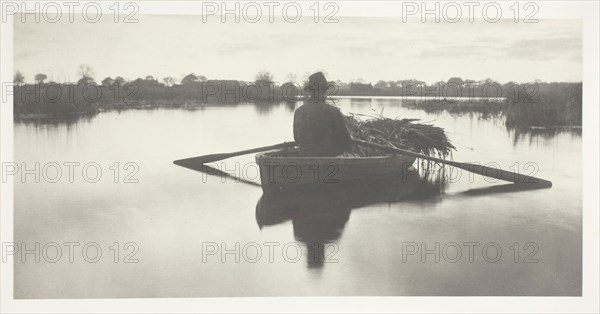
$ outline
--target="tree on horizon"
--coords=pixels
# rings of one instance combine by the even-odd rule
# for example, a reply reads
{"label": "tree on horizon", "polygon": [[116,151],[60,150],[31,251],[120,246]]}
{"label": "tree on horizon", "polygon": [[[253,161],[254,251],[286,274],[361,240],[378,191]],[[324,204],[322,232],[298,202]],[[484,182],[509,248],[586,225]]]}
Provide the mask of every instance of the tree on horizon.
{"label": "tree on horizon", "polygon": [[125,83],[125,79],[119,76],[118,76],[114,79],[113,84],[122,85]]}
{"label": "tree on horizon", "polygon": [[114,80],[110,77],[106,77],[103,81],[102,79],[101,85],[106,86],[110,86],[114,84],[115,80]]}
{"label": "tree on horizon", "polygon": [[273,76],[270,72],[266,71],[262,70],[264,71],[259,71],[255,77],[255,83],[272,83],[273,81]]}
{"label": "tree on horizon", "polygon": [[42,84],[43,84],[46,79],[47,79],[47,75],[42,73],[38,73],[40,74],[36,74],[34,78],[37,83]]}
{"label": "tree on horizon", "polygon": [[24,83],[25,78],[21,71],[17,70],[14,75],[13,80],[14,83],[18,86]]}
{"label": "tree on horizon", "polygon": [[89,65],[83,64],[82,63],[79,67],[78,73],[81,77],[78,81],[79,86],[80,85],[86,85],[91,83],[95,81],[92,77],[94,74],[92,69]]}
{"label": "tree on horizon", "polygon": [[459,86],[463,86],[465,82],[459,77],[452,77],[446,82],[449,84],[455,84]]}
{"label": "tree on horizon", "polygon": [[197,76],[193,73],[191,73],[187,75],[181,80],[182,85],[188,85],[198,81],[198,76]]}

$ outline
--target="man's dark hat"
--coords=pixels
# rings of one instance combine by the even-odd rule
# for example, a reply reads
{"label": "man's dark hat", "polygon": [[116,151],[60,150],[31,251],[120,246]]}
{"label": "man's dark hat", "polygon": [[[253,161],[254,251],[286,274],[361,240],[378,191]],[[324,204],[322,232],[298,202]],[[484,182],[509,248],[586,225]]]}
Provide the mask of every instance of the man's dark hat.
{"label": "man's dark hat", "polygon": [[313,90],[318,88],[319,89],[326,90],[328,86],[328,82],[322,72],[316,72],[310,76],[308,81],[304,88],[305,91],[308,91]]}

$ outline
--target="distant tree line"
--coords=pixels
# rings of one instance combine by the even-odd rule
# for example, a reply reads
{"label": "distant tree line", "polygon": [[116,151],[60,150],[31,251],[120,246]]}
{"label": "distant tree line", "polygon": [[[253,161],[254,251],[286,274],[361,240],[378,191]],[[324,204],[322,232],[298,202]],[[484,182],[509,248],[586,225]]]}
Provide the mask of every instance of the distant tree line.
{"label": "distant tree line", "polygon": [[260,71],[253,82],[233,80],[211,80],[202,75],[191,73],[184,76],[179,83],[172,77],[165,77],[160,81],[152,75],[130,81],[118,76],[114,78],[106,77],[98,85],[93,78],[93,70],[88,65],[81,65],[78,72],[79,78],[77,83],[64,83],[46,82],[47,76],[41,73],[35,76],[35,84],[24,84],[25,78],[21,72],[17,71],[14,76],[14,116],[29,116],[86,113],[93,113],[108,109],[136,107],[178,106],[199,105],[205,103],[219,103],[262,102],[270,103],[283,101],[296,102],[302,90],[295,84],[290,82],[279,85],[273,81],[273,76],[267,71]]}
{"label": "distant tree line", "polygon": [[[24,75],[16,70],[14,77],[14,113],[16,117],[92,113],[115,108],[201,105],[205,103],[219,103],[230,104],[242,102],[277,103],[282,101],[295,102],[303,96],[302,86],[308,80],[306,74],[301,84],[296,83],[297,75],[289,74],[286,83],[280,84],[274,82],[272,73],[260,71],[253,82],[233,80],[211,80],[202,75],[191,73],[186,75],[179,81],[171,76],[160,79],[150,75],[129,82],[120,76],[104,78],[98,85],[93,78],[94,72],[89,65],[79,65],[77,83],[61,83],[49,82],[46,74],[40,73],[34,76],[35,84],[26,84]],[[512,82],[501,84],[491,79],[477,81],[455,77],[446,80],[430,84],[414,79],[391,81],[380,80],[373,85],[361,79],[348,83],[338,81],[330,82],[329,95],[348,96],[405,96],[404,105],[429,111],[472,112],[502,114],[506,115],[506,125],[513,126],[581,125],[582,113],[582,83],[546,83],[539,81],[523,84]]]}

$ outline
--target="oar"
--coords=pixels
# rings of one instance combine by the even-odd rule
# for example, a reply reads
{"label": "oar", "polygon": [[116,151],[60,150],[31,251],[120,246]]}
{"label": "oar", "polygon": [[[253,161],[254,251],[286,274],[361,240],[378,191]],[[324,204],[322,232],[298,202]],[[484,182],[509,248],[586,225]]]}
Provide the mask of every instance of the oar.
{"label": "oar", "polygon": [[452,166],[477,174],[506,181],[513,182],[519,184],[534,184],[539,187],[552,187],[552,182],[542,179],[505,170],[468,163],[459,162],[442,159],[429,156],[398,148],[391,147],[356,139],[351,140],[356,144],[377,149],[383,151],[391,152],[424,159]]}
{"label": "oar", "polygon": [[202,165],[194,169],[193,167],[193,169],[207,174],[220,177],[233,178],[235,181],[240,182],[259,187],[262,185],[258,183],[253,181],[248,180],[242,177],[238,177],[229,173],[223,171],[213,167],[211,167],[207,165]]}
{"label": "oar", "polygon": [[191,164],[204,164],[242,155],[260,152],[277,149],[289,147],[293,147],[296,145],[295,142],[284,142],[279,144],[268,146],[261,147],[245,150],[229,153],[224,153],[212,154],[189,158],[185,159],[175,160],[174,163],[175,164],[183,166],[187,166]]}

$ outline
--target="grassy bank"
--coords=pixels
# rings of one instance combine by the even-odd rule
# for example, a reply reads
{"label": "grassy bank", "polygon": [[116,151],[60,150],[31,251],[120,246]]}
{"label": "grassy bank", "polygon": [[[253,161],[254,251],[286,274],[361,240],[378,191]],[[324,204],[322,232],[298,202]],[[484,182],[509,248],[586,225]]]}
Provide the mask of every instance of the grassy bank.
{"label": "grassy bank", "polygon": [[403,101],[403,106],[415,109],[421,109],[427,112],[438,112],[445,111],[456,114],[471,113],[478,113],[483,115],[484,117],[489,116],[501,115],[504,111],[505,105],[503,101],[480,100],[461,100],[459,101],[451,99],[435,99],[415,100],[411,99]]}
{"label": "grassy bank", "polygon": [[403,105],[410,108],[423,110],[427,112],[448,112],[457,114],[472,113],[480,113],[483,117],[492,116],[504,116],[507,128],[565,128],[582,126],[582,83],[536,83],[519,85],[513,84],[504,85],[502,89],[503,101],[497,101],[493,99],[474,99],[458,100],[450,98],[433,99],[429,98],[404,100]]}
{"label": "grassy bank", "polygon": [[505,102],[506,125],[509,127],[528,127],[532,126],[555,127],[564,127],[581,126],[582,122],[582,83],[542,83],[530,88],[519,88],[517,92],[508,95]]}

